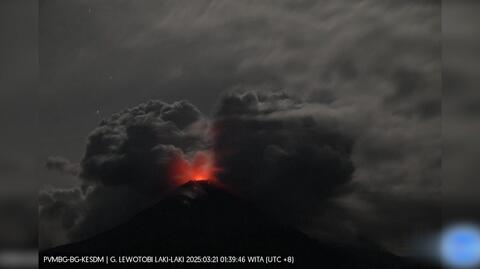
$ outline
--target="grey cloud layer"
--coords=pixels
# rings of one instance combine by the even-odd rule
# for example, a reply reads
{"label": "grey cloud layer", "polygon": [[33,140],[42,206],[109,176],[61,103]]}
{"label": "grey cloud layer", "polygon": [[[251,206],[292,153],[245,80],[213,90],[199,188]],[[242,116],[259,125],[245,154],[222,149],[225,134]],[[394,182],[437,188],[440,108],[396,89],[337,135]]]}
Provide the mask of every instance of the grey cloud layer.
{"label": "grey cloud layer", "polygon": [[251,92],[240,94],[229,94],[222,99],[215,117],[213,126],[214,138],[214,150],[220,171],[219,178],[262,206],[282,219],[307,217],[304,211],[314,209],[312,205],[320,202],[327,197],[334,194],[337,189],[351,180],[354,169],[351,157],[354,142],[354,138],[349,134],[342,132],[341,120],[331,114],[308,110],[308,105],[281,93],[274,94]]}
{"label": "grey cloud layer", "polygon": [[[95,120],[93,113],[99,105],[106,111],[114,112],[135,102],[159,98],[169,101],[187,99],[204,111],[211,111],[220,93],[232,89],[263,89],[283,90],[299,98],[269,108],[271,113],[296,119],[312,117],[312,121],[292,121],[290,126],[300,134],[304,126],[322,126],[328,114],[339,123],[335,133],[355,140],[347,159],[352,159],[355,170],[351,176],[343,176],[341,187],[354,189],[338,199],[341,206],[350,205],[347,213],[360,216],[365,212],[385,218],[365,218],[353,224],[348,217],[339,221],[350,230],[362,230],[385,225],[404,227],[410,225],[407,216],[396,220],[391,211],[420,212],[423,208],[404,202],[408,200],[435,204],[441,186],[440,173],[441,156],[440,135],[440,62],[440,1],[418,1],[336,0],[306,1],[120,1],[113,6],[109,2],[87,1],[66,3],[46,2],[42,9],[45,24],[43,53],[49,61],[45,63],[45,75],[42,82],[44,98],[55,100],[64,93],[67,97],[60,103],[77,112],[70,117],[55,116],[61,122]],[[115,175],[103,169],[127,160],[124,154],[133,152],[125,145],[93,154],[88,153],[91,166],[87,172],[91,182],[115,183]],[[291,144],[286,149],[282,147],[270,147],[266,159],[276,161],[282,156],[296,156],[297,147]],[[115,132],[101,134],[101,126],[97,131],[102,138],[123,141]],[[58,115],[58,111],[49,107],[42,110],[43,116]],[[160,130],[159,124],[152,121],[151,131]],[[253,111],[265,118],[266,111]],[[343,144],[334,141],[335,151]],[[142,127],[131,125],[132,133]],[[375,205],[391,203],[396,205],[381,207]],[[122,177],[122,185],[132,180]],[[109,157],[115,157],[116,162],[108,163]],[[188,144],[187,139],[176,137],[182,142]],[[242,102],[236,113],[242,112]],[[234,100],[229,109],[236,107]],[[113,126],[124,124],[112,122]],[[375,194],[375,199],[366,199]]]}
{"label": "grey cloud layer", "polygon": [[47,163],[47,168],[70,172],[70,167],[76,167],[82,181],[81,185],[72,189],[47,190],[41,193],[40,200],[41,232],[40,236],[41,248],[88,237],[112,227],[157,200],[164,191],[172,187],[173,182],[169,181],[168,173],[169,163],[173,158],[203,149],[205,140],[201,130],[197,125],[202,126],[203,116],[194,106],[185,101],[168,104],[158,101],[151,101],[115,114],[104,120],[89,135],[84,156],[80,164],[72,164],[62,157],[51,157]]}
{"label": "grey cloud layer", "polygon": [[[409,114],[422,113],[427,116],[438,113],[439,96],[437,92],[440,81],[440,7],[436,1],[423,1],[398,3],[372,0],[365,1],[198,1],[194,3],[183,1],[143,1],[137,4],[122,2],[112,11],[108,3],[78,2],[63,8],[76,9],[73,15],[84,22],[82,32],[95,38],[93,42],[82,39],[81,35],[61,32],[53,25],[46,33],[53,43],[57,38],[65,39],[63,34],[72,35],[71,41],[64,42],[65,51],[51,47],[53,59],[58,59],[62,68],[68,67],[69,72],[51,73],[55,83],[66,82],[72,91],[84,91],[85,87],[79,88],[75,74],[82,73],[90,78],[83,82],[103,89],[102,95],[124,90],[122,96],[137,99],[139,95],[155,95],[155,89],[163,88],[162,98],[189,98],[205,110],[213,104],[212,98],[225,89],[240,85],[261,86],[293,90],[314,96],[328,96],[342,103],[358,103],[381,106],[384,101],[384,109]],[[59,19],[73,29],[80,27],[56,14],[50,20]],[[111,21],[121,17],[120,24]],[[93,72],[103,75],[93,76]],[[50,85],[48,75],[46,85]]]}
{"label": "grey cloud layer", "polygon": [[138,185],[140,180],[145,181],[146,189],[151,188],[153,183],[161,184],[159,178],[166,178],[164,172],[169,160],[177,154],[182,154],[197,149],[201,147],[202,138],[186,129],[196,122],[200,121],[202,117],[201,113],[192,105],[186,101],[177,102],[171,105],[156,101],[149,102],[113,115],[108,119],[101,122],[99,126],[90,134],[84,157],[82,161],[82,177],[94,181],[98,181],[107,185],[125,184],[134,186]]}

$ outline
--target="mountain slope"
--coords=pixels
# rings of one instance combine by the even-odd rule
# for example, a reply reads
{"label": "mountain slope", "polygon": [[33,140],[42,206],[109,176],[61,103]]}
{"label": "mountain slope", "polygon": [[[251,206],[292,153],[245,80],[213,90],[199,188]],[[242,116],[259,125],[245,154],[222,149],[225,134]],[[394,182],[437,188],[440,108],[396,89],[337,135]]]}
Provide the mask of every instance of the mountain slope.
{"label": "mountain slope", "polygon": [[[280,266],[306,268],[428,268],[416,265],[407,260],[376,249],[336,245],[332,243],[316,241],[297,231],[278,224],[267,218],[249,204],[214,183],[205,182],[190,182],[180,187],[156,205],[144,211],[125,223],[109,231],[100,234],[88,240],[51,249],[42,253],[40,258],[41,262],[44,256],[76,256],[81,255],[122,256],[150,255],[155,256],[186,256],[191,255],[214,256],[295,256],[295,265],[283,263],[266,265],[262,264],[218,263],[200,265],[209,268],[239,267],[248,268],[262,265],[275,268]],[[184,268],[186,264],[150,264],[149,266],[157,268],[175,267]],[[139,264],[109,264],[117,268],[122,267],[139,268]],[[63,267],[61,264],[44,264],[40,268]],[[90,264],[76,264],[81,267],[95,268]],[[63,264],[66,269],[72,266]]]}

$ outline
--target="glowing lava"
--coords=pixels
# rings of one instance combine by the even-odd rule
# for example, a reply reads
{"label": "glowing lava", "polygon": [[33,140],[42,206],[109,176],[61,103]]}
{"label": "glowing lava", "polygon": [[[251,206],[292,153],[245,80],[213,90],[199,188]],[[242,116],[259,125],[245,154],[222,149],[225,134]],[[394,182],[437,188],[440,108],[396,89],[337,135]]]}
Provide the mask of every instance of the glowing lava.
{"label": "glowing lava", "polygon": [[180,156],[172,160],[171,166],[170,176],[173,181],[177,184],[182,184],[192,180],[196,181],[211,180],[215,180],[217,170],[214,166],[214,160],[211,153],[205,152],[197,152],[190,161]]}

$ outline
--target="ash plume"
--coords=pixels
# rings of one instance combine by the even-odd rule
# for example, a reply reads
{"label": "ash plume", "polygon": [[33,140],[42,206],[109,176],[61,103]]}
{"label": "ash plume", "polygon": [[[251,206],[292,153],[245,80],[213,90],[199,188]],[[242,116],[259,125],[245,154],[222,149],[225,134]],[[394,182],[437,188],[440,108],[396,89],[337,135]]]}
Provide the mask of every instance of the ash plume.
{"label": "ash plume", "polygon": [[251,91],[244,93],[232,93],[225,96],[220,102],[214,123],[214,149],[220,170],[219,179],[272,211],[278,211],[281,207],[282,216],[301,218],[305,210],[314,209],[319,202],[332,195],[352,179],[354,168],[351,156],[354,144],[354,137],[343,130],[341,121],[334,113],[320,112],[310,105],[283,93],[264,93]]}
{"label": "ash plume", "polygon": [[[120,223],[158,199],[162,193],[175,185],[168,177],[169,164],[172,159],[186,156],[206,147],[203,131],[205,122],[204,117],[199,110],[187,101],[181,101],[170,104],[158,101],[149,101],[115,114],[104,120],[89,135],[84,156],[79,165],[81,186],[70,189],[53,189],[42,192],[40,199],[41,230],[47,230],[53,226],[62,232],[62,236],[52,236],[48,233],[42,233],[40,239],[49,237],[57,238],[56,242],[44,242],[43,246],[58,244],[67,241],[86,238]],[[50,169],[69,170],[71,164],[61,157],[49,158],[47,165]]]}

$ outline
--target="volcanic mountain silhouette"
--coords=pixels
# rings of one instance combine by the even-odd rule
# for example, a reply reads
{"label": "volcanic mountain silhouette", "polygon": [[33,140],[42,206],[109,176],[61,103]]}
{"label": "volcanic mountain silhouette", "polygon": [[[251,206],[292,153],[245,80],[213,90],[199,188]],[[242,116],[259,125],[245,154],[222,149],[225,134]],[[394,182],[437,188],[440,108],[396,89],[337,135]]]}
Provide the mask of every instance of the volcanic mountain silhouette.
{"label": "volcanic mountain silhouette", "polygon": [[[120,226],[84,241],[54,248],[41,253],[40,261],[46,256],[82,256],[86,255],[105,256],[147,256],[177,256],[202,255],[209,256],[295,256],[295,264],[228,263],[204,264],[151,264],[147,265],[131,264],[112,264],[106,265],[78,264],[73,267],[94,268],[108,267],[121,268],[140,268],[144,267],[167,268],[187,268],[192,266],[206,268],[241,268],[264,267],[277,268],[281,267],[304,268],[431,268],[371,247],[355,247],[317,241],[300,232],[275,222],[267,217],[251,205],[217,184],[206,181],[191,181],[181,186],[151,208],[145,210]],[[72,268],[73,265],[45,263],[40,262],[41,268]]]}

